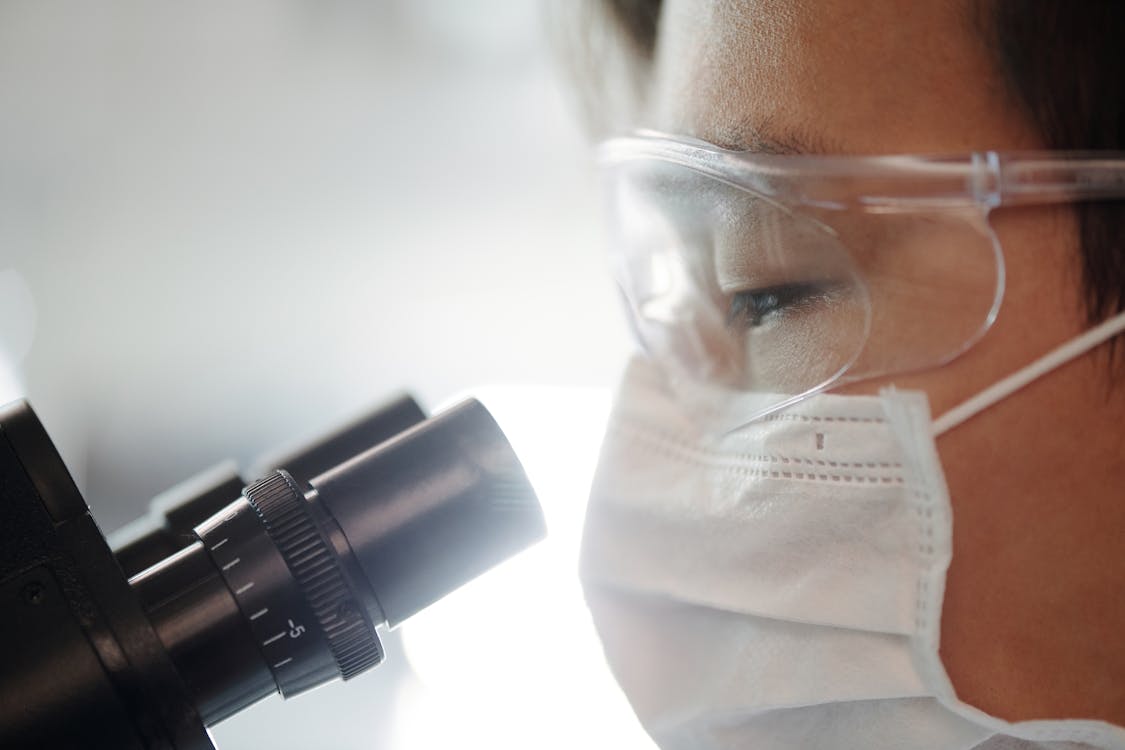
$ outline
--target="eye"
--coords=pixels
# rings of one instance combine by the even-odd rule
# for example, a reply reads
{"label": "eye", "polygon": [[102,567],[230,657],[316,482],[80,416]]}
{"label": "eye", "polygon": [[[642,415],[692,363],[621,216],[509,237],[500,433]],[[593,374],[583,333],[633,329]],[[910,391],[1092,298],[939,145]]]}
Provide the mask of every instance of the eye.
{"label": "eye", "polygon": [[826,283],[790,283],[731,293],[726,322],[730,328],[757,328],[787,312],[803,309],[819,302],[827,301],[835,295],[834,285]]}

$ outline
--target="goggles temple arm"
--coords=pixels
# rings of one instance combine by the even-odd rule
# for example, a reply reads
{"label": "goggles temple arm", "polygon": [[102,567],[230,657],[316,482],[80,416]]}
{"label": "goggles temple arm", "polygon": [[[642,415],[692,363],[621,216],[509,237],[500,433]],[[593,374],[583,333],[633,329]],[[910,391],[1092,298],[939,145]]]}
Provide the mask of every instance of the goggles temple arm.
{"label": "goggles temple arm", "polygon": [[1094,154],[1081,158],[1008,155],[988,153],[988,161],[998,179],[999,205],[1012,206],[1104,200],[1119,200],[1125,198],[1125,159],[1096,158]]}

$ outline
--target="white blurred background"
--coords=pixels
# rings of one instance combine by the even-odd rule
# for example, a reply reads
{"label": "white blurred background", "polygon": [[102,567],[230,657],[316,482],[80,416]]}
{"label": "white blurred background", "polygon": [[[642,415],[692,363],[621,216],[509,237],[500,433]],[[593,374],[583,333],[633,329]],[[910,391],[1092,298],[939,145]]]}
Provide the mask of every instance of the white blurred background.
{"label": "white blurred background", "polygon": [[[549,508],[553,540],[419,618],[390,636],[388,664],[346,685],[334,684],[287,703],[272,698],[217,727],[220,747],[559,747],[622,741],[606,716],[628,715],[603,681],[587,688],[582,665],[597,659],[573,574],[573,547],[608,395],[629,344],[605,267],[588,153],[550,51],[541,7],[530,0],[272,0],[173,2],[4,0],[0,2],[0,402],[26,395],[38,411],[106,533],[141,514],[152,495],[226,458],[247,466],[259,454],[319,432],[404,389],[432,408],[454,394],[485,388]],[[512,606],[518,596],[540,608]]]}

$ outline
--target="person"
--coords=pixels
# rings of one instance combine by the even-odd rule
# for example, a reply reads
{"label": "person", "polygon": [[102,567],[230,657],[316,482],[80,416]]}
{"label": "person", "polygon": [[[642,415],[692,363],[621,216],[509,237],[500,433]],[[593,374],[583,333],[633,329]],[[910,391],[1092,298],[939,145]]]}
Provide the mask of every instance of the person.
{"label": "person", "polygon": [[626,372],[591,496],[581,566],[588,599],[609,663],[645,727],[663,748],[758,747],[1125,747],[1125,387],[1120,383],[1125,277],[1125,153],[1124,6],[1109,1],[1015,0],[822,0],[598,0],[585,58],[605,144],[599,150],[611,206],[614,265],[645,353]]}

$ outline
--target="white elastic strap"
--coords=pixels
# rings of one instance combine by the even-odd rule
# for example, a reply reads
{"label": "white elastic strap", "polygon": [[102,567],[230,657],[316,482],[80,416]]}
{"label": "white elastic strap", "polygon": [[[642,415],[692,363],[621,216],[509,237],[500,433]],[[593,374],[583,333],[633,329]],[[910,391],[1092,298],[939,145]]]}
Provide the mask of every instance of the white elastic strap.
{"label": "white elastic strap", "polygon": [[1001,380],[948,411],[933,422],[933,434],[937,436],[960,424],[1052,370],[1076,358],[1125,330],[1125,311],[1109,319],[1058,347],[1034,362]]}

